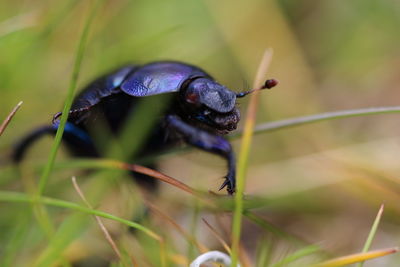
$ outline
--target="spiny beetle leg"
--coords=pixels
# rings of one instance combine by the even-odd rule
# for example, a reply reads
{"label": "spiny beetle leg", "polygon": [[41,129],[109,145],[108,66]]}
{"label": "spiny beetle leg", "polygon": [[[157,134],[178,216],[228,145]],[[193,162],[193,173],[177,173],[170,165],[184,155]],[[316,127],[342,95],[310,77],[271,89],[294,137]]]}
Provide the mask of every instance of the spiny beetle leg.
{"label": "spiny beetle leg", "polygon": [[221,187],[221,189],[226,186],[229,194],[233,194],[235,191],[235,160],[231,145],[227,140],[222,137],[205,131],[194,127],[181,120],[180,118],[174,115],[168,115],[166,118],[168,126],[174,129],[181,134],[185,142],[195,147],[211,153],[219,155],[226,159],[228,164],[228,174],[226,175],[226,179]]}

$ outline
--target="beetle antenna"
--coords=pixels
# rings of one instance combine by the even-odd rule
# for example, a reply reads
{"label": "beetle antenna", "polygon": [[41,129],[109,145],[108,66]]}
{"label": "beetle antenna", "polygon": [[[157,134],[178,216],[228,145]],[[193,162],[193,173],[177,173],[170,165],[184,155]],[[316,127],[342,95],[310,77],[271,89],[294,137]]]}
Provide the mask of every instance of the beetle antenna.
{"label": "beetle antenna", "polygon": [[264,89],[270,89],[274,87],[278,84],[278,81],[275,79],[269,79],[265,81],[264,85],[259,88],[247,91],[241,92],[236,94],[236,97],[240,98],[245,96],[256,91]]}

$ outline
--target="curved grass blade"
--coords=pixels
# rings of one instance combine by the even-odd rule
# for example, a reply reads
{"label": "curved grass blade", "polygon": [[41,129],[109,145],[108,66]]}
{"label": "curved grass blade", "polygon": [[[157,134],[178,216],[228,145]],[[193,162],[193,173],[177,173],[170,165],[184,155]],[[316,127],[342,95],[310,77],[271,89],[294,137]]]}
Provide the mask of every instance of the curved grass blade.
{"label": "curved grass blade", "polygon": [[162,237],[157,234],[151,230],[137,223],[117,217],[108,213],[88,208],[72,202],[47,197],[37,196],[31,196],[24,193],[16,192],[4,191],[0,191],[0,201],[6,202],[25,203],[39,203],[43,204],[77,211],[92,215],[94,215],[109,219],[116,221],[143,232],[152,238],[158,241],[163,241]]}
{"label": "curved grass blade", "polygon": [[134,164],[130,164],[120,161],[108,159],[92,159],[80,158],[82,159],[65,162],[61,164],[58,164],[58,167],[63,168],[71,168],[75,167],[82,168],[88,168],[115,169],[131,171],[147,175],[172,185],[188,193],[195,195],[199,195],[199,193],[195,190],[187,185],[169,176],[162,173],[143,166],[138,165]]}

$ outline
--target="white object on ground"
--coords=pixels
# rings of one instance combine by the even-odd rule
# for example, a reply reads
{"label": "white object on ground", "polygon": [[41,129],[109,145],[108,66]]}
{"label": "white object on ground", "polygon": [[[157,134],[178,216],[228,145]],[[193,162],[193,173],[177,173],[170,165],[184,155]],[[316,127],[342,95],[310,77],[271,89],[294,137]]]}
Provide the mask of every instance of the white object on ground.
{"label": "white object on ground", "polygon": [[[226,254],[219,251],[209,251],[197,257],[190,265],[190,267],[200,267],[200,265],[209,262],[215,262],[224,264],[226,266],[231,266],[231,258]],[[236,267],[240,267],[239,263]]]}

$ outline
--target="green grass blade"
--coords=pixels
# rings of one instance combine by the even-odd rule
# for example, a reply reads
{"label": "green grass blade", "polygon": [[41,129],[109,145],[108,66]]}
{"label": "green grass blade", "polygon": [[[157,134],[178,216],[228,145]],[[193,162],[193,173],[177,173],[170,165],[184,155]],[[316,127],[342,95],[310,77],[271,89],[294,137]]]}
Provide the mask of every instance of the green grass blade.
{"label": "green grass blade", "polygon": [[[383,203],[380,207],[380,208],[372,226],[369,234],[363,248],[362,252],[367,252],[370,248],[373,240],[377,231],[380,221],[381,220],[384,208],[384,204]],[[357,264],[357,267],[362,267],[364,262],[359,262],[361,263]]]}
{"label": "green grass blade", "polygon": [[[98,7],[103,0],[97,0],[92,6],[89,14],[87,18],[81,35],[79,41],[69,87],[66,100],[63,111],[63,116],[61,117],[61,121],[47,162],[40,178],[37,192],[35,197],[40,197],[43,193],[48,182],[51,172],[53,168],[58,149],[61,143],[61,140],[67,119],[69,110],[72,104],[74,94],[83,57],[90,26],[95,16]],[[37,219],[43,231],[46,235],[48,239],[51,239],[55,232],[54,227],[45,207],[35,202],[33,208]]]}
{"label": "green grass blade", "polygon": [[[38,198],[43,193],[48,182],[51,172],[53,168],[58,149],[60,146],[62,137],[70,108],[71,108],[77,83],[81,65],[83,59],[85,48],[87,41],[90,27],[95,16],[97,9],[103,0],[96,0],[92,5],[90,12],[87,18],[78,43],[74,64],[67,95],[60,122],[47,162],[40,178],[37,192]],[[43,230],[47,235],[48,237],[52,237],[54,232],[54,228],[45,208],[43,206],[35,204],[34,207],[37,219]],[[71,217],[75,224],[78,222]],[[77,229],[73,224],[71,227]]]}
{"label": "green grass blade", "polygon": [[50,174],[53,168],[58,149],[60,146],[62,137],[70,108],[71,108],[77,83],[81,65],[84,54],[86,44],[88,37],[90,27],[92,22],[94,18],[98,7],[103,0],[97,0],[91,9],[90,13],[85,23],[78,45],[77,52],[76,51],[75,61],[68,90],[67,95],[60,122],[50,153],[47,163],[40,178],[39,183],[38,194],[41,195],[45,189],[49,179]]}
{"label": "green grass blade", "polygon": [[23,203],[39,203],[62,208],[66,208],[72,210],[78,211],[92,215],[98,216],[117,221],[128,226],[136,229],[143,232],[151,237],[156,240],[160,241],[161,237],[149,229],[137,223],[117,217],[108,213],[85,207],[75,203],[57,199],[45,197],[39,197],[37,196],[33,197],[23,193],[17,192],[4,191],[0,191],[0,201],[6,202]]}

